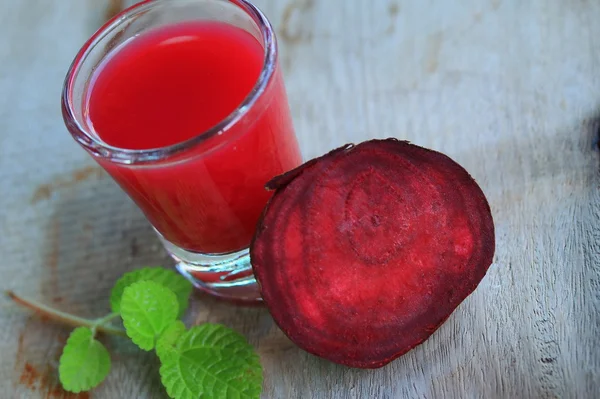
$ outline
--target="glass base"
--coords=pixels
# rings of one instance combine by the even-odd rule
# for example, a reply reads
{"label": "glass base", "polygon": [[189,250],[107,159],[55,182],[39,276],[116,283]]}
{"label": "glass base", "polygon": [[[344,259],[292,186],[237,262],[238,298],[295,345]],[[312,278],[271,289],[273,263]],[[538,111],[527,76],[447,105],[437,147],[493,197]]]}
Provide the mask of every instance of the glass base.
{"label": "glass base", "polygon": [[244,302],[262,302],[259,287],[252,273],[252,268],[250,262],[249,252],[247,248],[233,253],[218,255],[205,254],[184,250],[169,242],[159,233],[161,241],[173,259],[177,262],[176,269],[197,288],[209,294],[220,298]]}

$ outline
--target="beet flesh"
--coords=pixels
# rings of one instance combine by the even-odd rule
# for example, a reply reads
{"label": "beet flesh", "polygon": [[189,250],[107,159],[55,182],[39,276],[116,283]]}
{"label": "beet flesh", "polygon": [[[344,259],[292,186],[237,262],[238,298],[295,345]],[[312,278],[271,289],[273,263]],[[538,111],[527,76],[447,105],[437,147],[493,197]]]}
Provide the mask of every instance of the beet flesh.
{"label": "beet flesh", "polygon": [[277,324],[291,340],[304,350],[334,362],[352,367],[375,368],[383,366],[426,340],[479,284],[492,262],[495,248],[494,226],[488,202],[478,185],[462,167],[443,154],[393,139],[369,141],[337,149],[272,180],[267,187],[276,190],[264,212],[251,246],[251,262],[265,302]]}

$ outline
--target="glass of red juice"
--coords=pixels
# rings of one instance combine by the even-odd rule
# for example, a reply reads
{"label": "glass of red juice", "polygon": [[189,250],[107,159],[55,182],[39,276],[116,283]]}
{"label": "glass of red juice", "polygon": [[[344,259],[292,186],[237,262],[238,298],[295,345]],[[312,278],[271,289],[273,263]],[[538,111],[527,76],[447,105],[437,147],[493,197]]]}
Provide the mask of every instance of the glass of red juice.
{"label": "glass of red juice", "polygon": [[130,7],[108,22],[87,41],[77,55],[67,74],[62,97],[63,116],[67,127],[74,138],[112,177],[140,208],[155,229],[167,250],[176,261],[178,270],[199,288],[215,296],[244,301],[260,301],[260,292],[252,273],[248,249],[257,222],[271,194],[263,188],[268,180],[300,165],[301,156],[294,132],[278,57],[275,34],[269,22],[257,8],[245,0],[150,0]]}

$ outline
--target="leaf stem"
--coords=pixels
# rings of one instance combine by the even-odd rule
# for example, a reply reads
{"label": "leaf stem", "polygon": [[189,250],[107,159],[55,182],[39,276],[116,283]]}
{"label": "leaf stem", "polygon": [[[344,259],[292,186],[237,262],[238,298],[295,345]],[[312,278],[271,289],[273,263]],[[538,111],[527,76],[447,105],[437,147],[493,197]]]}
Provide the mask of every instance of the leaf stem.
{"label": "leaf stem", "polygon": [[64,324],[74,327],[88,327],[95,333],[96,330],[102,332],[115,335],[126,336],[125,330],[115,327],[104,325],[109,321],[119,316],[118,314],[112,313],[104,317],[94,320],[83,318],[55,309],[37,301],[19,296],[9,289],[6,294],[13,302],[39,315]]}
{"label": "leaf stem", "polygon": [[120,317],[120,313],[111,313],[103,317],[99,318],[94,321],[92,327],[91,325],[92,336],[95,336],[97,330],[98,331],[102,331],[102,328],[106,327],[111,328],[111,327],[105,325],[114,319]]}

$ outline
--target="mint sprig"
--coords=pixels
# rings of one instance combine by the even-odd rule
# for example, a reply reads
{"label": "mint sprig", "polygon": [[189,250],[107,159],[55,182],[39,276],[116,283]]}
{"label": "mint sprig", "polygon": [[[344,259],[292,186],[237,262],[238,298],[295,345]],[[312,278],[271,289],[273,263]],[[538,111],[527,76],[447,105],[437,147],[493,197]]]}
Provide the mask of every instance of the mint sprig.
{"label": "mint sprig", "polygon": [[[128,336],[142,350],[155,350],[161,363],[160,378],[169,396],[174,399],[189,399],[202,397],[254,399],[260,396],[263,378],[258,355],[242,335],[222,325],[214,324],[204,324],[187,329],[182,321],[178,320],[187,309],[192,286],[186,279],[173,271],[161,268],[144,268],[126,274],[117,281],[110,294],[110,304],[113,312],[102,318],[92,320],[65,313],[38,302],[22,298],[11,292],[6,292],[13,301],[43,316],[77,327],[70,335],[59,361],[59,378],[65,390],[76,393],[94,388],[104,380],[110,371],[110,357],[108,351],[95,337],[98,332]],[[112,319],[122,318],[125,330],[111,325]]]}

